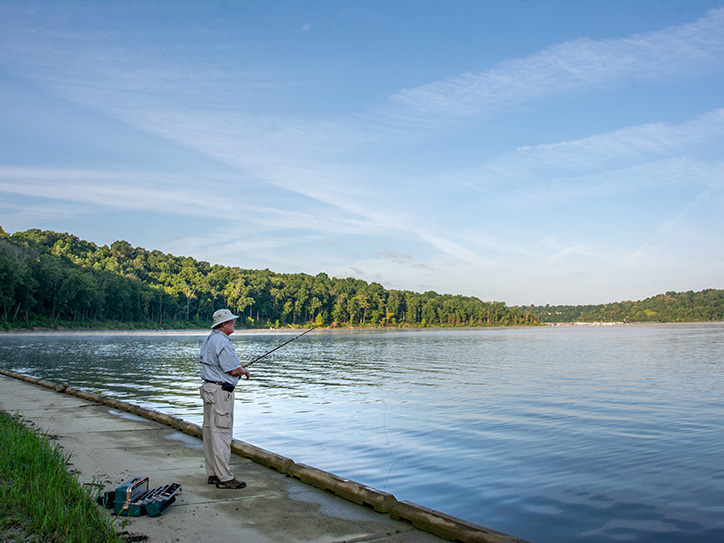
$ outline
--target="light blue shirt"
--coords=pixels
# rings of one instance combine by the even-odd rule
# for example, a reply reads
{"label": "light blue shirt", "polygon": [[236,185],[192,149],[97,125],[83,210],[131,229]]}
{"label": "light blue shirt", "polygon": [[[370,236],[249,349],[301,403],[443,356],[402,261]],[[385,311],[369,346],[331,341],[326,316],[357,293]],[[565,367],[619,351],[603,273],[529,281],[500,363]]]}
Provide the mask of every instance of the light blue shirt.
{"label": "light blue shirt", "polygon": [[213,330],[205,340],[200,350],[201,378],[206,380],[229,383],[234,386],[237,385],[239,378],[229,374],[229,372],[239,367],[241,363],[228,336],[219,330]]}

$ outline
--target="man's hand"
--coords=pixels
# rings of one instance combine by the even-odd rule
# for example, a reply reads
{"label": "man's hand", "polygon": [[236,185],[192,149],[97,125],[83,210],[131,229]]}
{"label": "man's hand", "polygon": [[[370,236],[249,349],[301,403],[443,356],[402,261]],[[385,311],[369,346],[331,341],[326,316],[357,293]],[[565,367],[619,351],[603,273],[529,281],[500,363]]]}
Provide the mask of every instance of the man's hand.
{"label": "man's hand", "polygon": [[231,376],[239,377],[243,376],[247,379],[251,378],[250,377],[250,371],[246,368],[241,366],[229,372]]}

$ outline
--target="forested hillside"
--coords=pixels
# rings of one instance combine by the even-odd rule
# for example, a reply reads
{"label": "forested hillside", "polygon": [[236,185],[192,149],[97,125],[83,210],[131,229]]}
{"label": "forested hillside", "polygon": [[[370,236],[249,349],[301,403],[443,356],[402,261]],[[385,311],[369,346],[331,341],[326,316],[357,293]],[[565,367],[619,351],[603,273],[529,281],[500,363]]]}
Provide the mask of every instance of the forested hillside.
{"label": "forested hillside", "polygon": [[707,289],[699,292],[669,292],[639,301],[629,301],[597,305],[573,306],[525,306],[521,308],[531,313],[543,322],[696,322],[724,320],[724,290]]}
{"label": "forested hillside", "polygon": [[507,307],[503,302],[484,302],[474,297],[384,289],[380,284],[349,278],[331,278],[323,273],[316,275],[275,273],[268,270],[253,270],[216,265],[132,246],[127,241],[117,241],[109,246],[98,246],[70,234],[34,229],[9,235],[0,229],[0,329],[41,327],[104,328],[169,328],[208,327],[213,311],[225,306],[242,316],[239,324],[247,327],[292,326],[312,323],[327,326],[491,326],[537,323],[536,319],[515,307]]}

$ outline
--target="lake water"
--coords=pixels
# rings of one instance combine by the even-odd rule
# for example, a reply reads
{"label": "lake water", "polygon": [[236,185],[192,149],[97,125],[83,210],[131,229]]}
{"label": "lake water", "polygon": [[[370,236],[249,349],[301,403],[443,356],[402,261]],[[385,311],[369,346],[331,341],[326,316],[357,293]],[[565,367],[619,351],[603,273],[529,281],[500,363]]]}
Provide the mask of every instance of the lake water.
{"label": "lake water", "polygon": [[[346,331],[315,330],[251,366],[252,379],[238,388],[235,437],[280,454],[391,493],[399,499],[412,501],[536,543],[599,542],[724,542],[724,323],[709,324]],[[207,331],[175,333],[0,334],[0,367],[137,403],[200,424],[202,408],[198,392],[198,350]],[[244,363],[294,337],[298,332],[237,332],[231,337]]]}

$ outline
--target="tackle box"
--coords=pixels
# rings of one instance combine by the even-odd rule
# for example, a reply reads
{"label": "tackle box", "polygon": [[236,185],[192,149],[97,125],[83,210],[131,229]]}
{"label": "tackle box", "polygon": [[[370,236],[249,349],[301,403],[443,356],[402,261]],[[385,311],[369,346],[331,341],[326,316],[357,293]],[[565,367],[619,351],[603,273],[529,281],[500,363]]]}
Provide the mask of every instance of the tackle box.
{"label": "tackle box", "polygon": [[113,491],[106,492],[97,499],[98,503],[109,509],[113,509],[115,515],[132,516],[140,516],[146,514],[152,517],[160,516],[175,502],[177,495],[182,489],[181,484],[175,483],[160,486],[149,490],[149,477],[136,477],[123,483]]}

